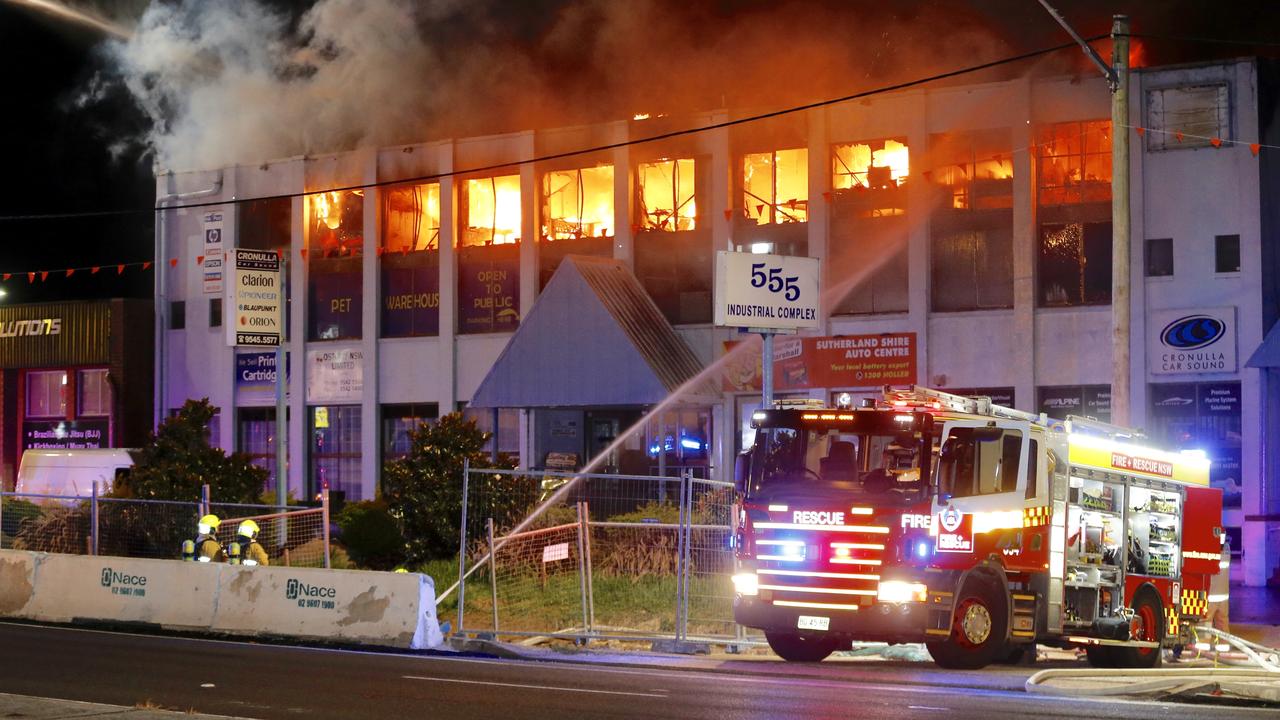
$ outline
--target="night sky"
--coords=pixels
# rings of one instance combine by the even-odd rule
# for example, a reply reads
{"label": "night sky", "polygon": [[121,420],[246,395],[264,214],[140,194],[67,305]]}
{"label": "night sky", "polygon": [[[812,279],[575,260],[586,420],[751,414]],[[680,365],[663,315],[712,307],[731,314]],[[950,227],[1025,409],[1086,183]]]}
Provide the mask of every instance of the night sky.
{"label": "night sky", "polygon": [[[80,107],[75,100],[86,93],[103,61],[98,46],[105,37],[96,31],[0,0],[0,56],[4,68],[0,96],[4,167],[0,178],[0,273],[13,273],[0,287],[7,292],[4,303],[95,297],[144,297],[150,295],[154,272],[130,268],[117,277],[115,264],[152,260],[154,187],[150,160],[135,142],[118,158],[107,149],[145,130],[143,116],[119,91]],[[1145,52],[1152,63],[1253,54],[1280,56],[1280,2],[1213,3],[1200,0],[1153,0],[1149,2],[1105,2],[1101,0],[1056,0],[1054,4],[1086,35],[1108,31],[1112,12],[1130,12],[1136,32],[1260,41],[1236,45],[1151,39]],[[974,0],[970,2],[904,1],[869,4],[908,17],[925,10],[933,16],[950,13],[991,29],[1011,54],[1068,40],[1034,0]],[[479,3],[485,16],[471,18],[476,27],[491,27],[485,39],[528,45],[537,60],[538,37],[548,20],[569,2],[537,0],[525,3]],[[726,17],[800,3],[722,0],[703,3],[670,3],[673,12],[693,12],[683,6],[696,6],[700,21]],[[116,215],[72,219],[10,220],[12,216],[103,211],[123,211]],[[466,53],[465,35],[454,32],[447,39],[453,52]],[[83,269],[68,279],[65,269],[102,265],[96,276]],[[142,1],[103,2],[110,8],[141,7]],[[27,271],[50,271],[47,279],[28,282]],[[910,52],[884,38],[887,54]],[[274,2],[278,6],[306,7],[307,3]],[[850,92],[865,88],[865,82],[852,82]],[[547,64],[564,63],[564,57],[549,57]]]}

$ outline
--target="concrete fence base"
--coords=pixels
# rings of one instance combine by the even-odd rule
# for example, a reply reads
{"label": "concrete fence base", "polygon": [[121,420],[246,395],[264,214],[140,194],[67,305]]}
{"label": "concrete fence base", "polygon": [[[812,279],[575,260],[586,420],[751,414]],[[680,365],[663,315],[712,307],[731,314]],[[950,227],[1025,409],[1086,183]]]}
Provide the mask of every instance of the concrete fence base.
{"label": "concrete fence base", "polygon": [[160,560],[51,554],[0,550],[0,616],[50,622],[92,621],[146,623],[172,629],[205,631],[248,636],[274,635],[302,639],[416,649],[440,646],[443,642],[435,612],[434,582],[427,575],[276,567],[253,567]]}

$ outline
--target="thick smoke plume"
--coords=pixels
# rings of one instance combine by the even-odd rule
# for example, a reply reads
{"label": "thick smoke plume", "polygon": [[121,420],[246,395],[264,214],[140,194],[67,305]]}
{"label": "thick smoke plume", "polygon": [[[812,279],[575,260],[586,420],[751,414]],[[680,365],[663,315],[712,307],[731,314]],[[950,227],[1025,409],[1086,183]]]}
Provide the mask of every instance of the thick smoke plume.
{"label": "thick smoke plume", "polygon": [[1011,51],[978,18],[950,8],[943,14],[928,3],[903,3],[908,10],[885,10],[879,3],[759,2],[690,3],[673,0],[541,0],[515,4],[498,0],[319,0],[299,15],[256,0],[154,2],[143,14],[131,39],[114,44],[111,55],[118,77],[152,123],[146,143],[160,168],[180,171],[440,138],[624,119],[641,112],[674,114],[720,108],[764,108],[817,100],[1006,55]]}

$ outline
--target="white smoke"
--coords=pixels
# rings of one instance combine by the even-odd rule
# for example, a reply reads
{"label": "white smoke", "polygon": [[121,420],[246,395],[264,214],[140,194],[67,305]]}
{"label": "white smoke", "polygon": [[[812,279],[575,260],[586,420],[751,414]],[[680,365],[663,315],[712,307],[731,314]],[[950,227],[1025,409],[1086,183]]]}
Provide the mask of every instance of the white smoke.
{"label": "white smoke", "polygon": [[414,9],[407,0],[321,0],[303,15],[295,30],[287,18],[252,0],[220,1],[184,0],[173,4],[154,3],[143,13],[132,38],[113,47],[118,73],[152,125],[147,141],[159,168],[178,171],[254,163],[284,157],[421,139],[423,120],[429,108],[430,89],[411,80],[405,68],[429,68],[436,63],[417,30]]}

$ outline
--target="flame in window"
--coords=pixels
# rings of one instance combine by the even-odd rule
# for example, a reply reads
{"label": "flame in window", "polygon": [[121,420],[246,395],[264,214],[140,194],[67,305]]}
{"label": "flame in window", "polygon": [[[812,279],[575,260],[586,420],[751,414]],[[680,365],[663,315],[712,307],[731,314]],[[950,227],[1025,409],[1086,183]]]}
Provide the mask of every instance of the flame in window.
{"label": "flame in window", "polygon": [[309,246],[327,252],[336,251],[342,254],[357,253],[361,250],[363,231],[363,189],[315,193],[308,196],[310,227]]}
{"label": "flame in window", "polygon": [[440,225],[440,187],[438,183],[419,184],[419,185],[388,188],[384,194],[384,205],[382,239],[384,250],[391,252],[418,251],[438,248]]}
{"label": "flame in window", "polygon": [[459,246],[510,244],[519,243],[521,228],[520,175],[494,177],[471,179],[467,180],[467,228],[461,235]]}
{"label": "flame in window", "polygon": [[697,217],[695,197],[695,160],[690,158],[671,160],[667,159],[639,164],[637,174],[641,213],[640,228],[663,231],[695,230]]}
{"label": "flame in window", "polygon": [[807,221],[808,197],[808,182],[807,149],[801,148],[765,153],[745,154],[743,161],[743,211],[746,217],[758,225]]}
{"label": "flame in window", "polygon": [[833,185],[835,190],[856,188],[873,189],[882,189],[901,186],[909,175],[909,151],[905,142],[890,139],[881,141],[835,145],[833,163]]}
{"label": "flame in window", "polygon": [[612,165],[602,165],[597,167],[547,172],[543,177],[543,216],[542,236],[544,240],[565,240],[589,237],[612,237],[614,233],[614,174]]}

